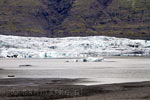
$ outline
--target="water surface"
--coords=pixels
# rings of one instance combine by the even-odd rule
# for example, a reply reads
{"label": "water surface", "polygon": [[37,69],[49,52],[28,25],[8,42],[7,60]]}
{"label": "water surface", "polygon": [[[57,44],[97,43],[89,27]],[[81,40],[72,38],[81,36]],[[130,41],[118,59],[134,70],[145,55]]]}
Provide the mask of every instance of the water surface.
{"label": "water surface", "polygon": [[[0,78],[8,78],[8,75],[15,75],[15,78],[80,78],[87,82],[80,83],[76,83],[79,84],[89,85],[94,84],[109,84],[114,83],[131,82],[150,81],[150,58],[148,57],[108,57],[102,62],[73,62],[73,59],[0,59]],[[30,66],[23,66],[25,65],[32,65]],[[70,62],[65,62],[68,61]]]}

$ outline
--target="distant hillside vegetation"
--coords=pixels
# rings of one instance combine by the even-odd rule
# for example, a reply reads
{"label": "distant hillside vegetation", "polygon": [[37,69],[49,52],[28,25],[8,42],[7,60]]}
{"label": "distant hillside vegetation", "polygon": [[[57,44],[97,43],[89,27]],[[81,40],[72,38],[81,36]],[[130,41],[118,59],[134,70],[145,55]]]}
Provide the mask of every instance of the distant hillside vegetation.
{"label": "distant hillside vegetation", "polygon": [[40,36],[49,37],[56,37],[77,36],[101,35],[112,36],[132,38],[150,39],[150,0],[0,0],[0,34],[10,35],[29,36],[33,36],[42,37]]}

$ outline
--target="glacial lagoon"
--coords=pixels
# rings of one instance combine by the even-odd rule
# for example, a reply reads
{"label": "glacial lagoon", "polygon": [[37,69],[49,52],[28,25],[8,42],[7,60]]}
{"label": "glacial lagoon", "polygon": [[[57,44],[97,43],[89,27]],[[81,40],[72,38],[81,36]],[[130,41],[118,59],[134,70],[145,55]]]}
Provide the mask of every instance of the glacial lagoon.
{"label": "glacial lagoon", "polygon": [[150,81],[150,57],[105,57],[104,61],[100,62],[74,62],[74,59],[24,59],[0,59],[0,79],[9,78],[8,75],[13,75],[15,76],[11,78],[64,78],[75,79],[77,78],[83,80],[74,84],[81,85],[88,85],[107,84],[118,83],[133,82]]}

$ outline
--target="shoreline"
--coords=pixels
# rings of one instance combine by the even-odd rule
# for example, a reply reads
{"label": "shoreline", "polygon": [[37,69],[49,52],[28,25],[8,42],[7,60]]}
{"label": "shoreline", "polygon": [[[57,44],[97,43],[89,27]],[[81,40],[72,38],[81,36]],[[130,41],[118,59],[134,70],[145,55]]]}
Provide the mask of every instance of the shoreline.
{"label": "shoreline", "polygon": [[[44,79],[44,78],[37,79],[33,78],[10,78],[6,79],[0,79],[0,99],[3,100],[50,100],[60,99],[61,100],[108,100],[132,100],[130,99],[139,100],[150,100],[150,81],[140,82],[121,83],[111,84],[95,85],[89,86],[79,85],[75,85],[73,84],[77,82],[82,80],[78,79],[68,79],[48,78]],[[98,98],[100,99],[95,99]],[[117,94],[117,98],[116,96]]]}
{"label": "shoreline", "polygon": [[[39,59],[76,59],[87,58],[85,57],[54,57],[50,58],[0,58],[0,60],[23,60],[23,59],[27,60],[36,59],[34,60]],[[119,55],[113,56],[107,56],[103,55],[101,56],[96,56],[99,57],[103,57],[108,59],[111,58],[128,58],[126,57],[135,58],[150,58],[150,56],[146,56],[142,55],[141,56],[137,55],[133,55],[129,56],[131,55],[123,56],[117,56]],[[89,57],[91,57],[90,55]],[[88,57],[88,56],[87,55],[87,57]]]}

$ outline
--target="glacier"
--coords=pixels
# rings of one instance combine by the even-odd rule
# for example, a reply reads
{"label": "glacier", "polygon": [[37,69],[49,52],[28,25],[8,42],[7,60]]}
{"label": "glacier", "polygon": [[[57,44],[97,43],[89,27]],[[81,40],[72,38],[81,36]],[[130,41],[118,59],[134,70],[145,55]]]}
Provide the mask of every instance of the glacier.
{"label": "glacier", "polygon": [[122,38],[111,37],[103,36],[98,36],[78,37],[74,37],[56,38],[36,37],[30,37],[12,36],[0,35],[0,58],[75,58],[92,57],[111,56],[150,56],[150,40],[141,40],[135,39],[137,40],[132,39]]}

